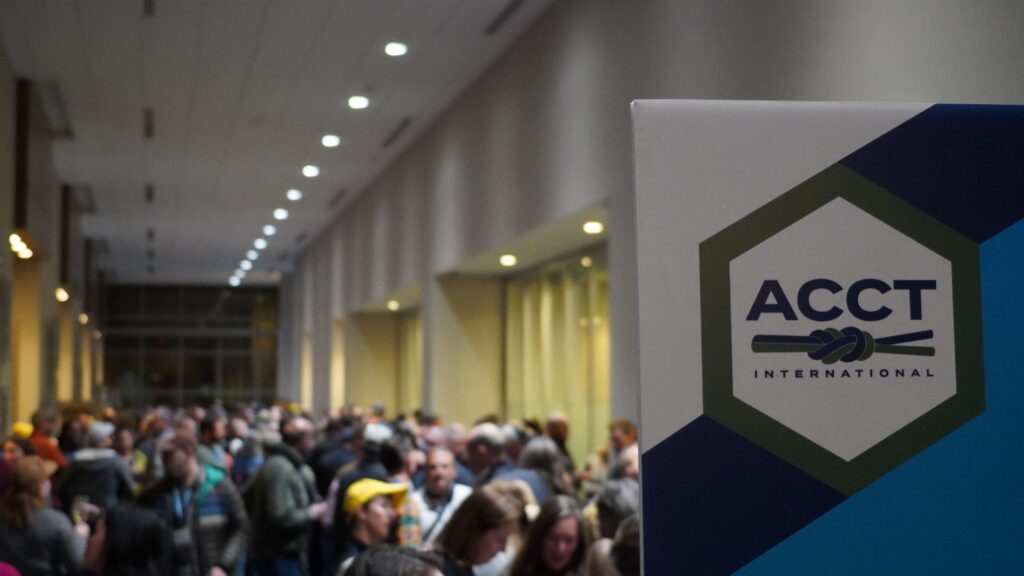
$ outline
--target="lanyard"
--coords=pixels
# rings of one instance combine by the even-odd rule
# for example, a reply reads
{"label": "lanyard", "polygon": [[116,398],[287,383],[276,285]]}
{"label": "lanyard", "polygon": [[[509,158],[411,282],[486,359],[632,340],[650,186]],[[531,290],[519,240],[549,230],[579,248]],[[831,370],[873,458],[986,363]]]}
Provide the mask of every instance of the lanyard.
{"label": "lanyard", "polygon": [[175,487],[172,492],[174,504],[175,520],[180,523],[185,520],[186,509],[192,498],[192,489],[182,491]]}

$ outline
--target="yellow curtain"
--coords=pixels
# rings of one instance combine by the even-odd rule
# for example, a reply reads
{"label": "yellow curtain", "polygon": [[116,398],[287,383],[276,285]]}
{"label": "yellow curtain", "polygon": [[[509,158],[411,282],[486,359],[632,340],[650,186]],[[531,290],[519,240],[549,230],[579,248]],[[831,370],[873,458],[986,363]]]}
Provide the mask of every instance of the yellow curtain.
{"label": "yellow curtain", "polygon": [[398,402],[397,411],[408,415],[422,406],[423,334],[421,316],[418,310],[412,310],[398,315],[398,340],[397,344],[398,366]]}
{"label": "yellow curtain", "polygon": [[604,249],[551,263],[540,269],[512,278],[506,285],[506,380],[505,403],[509,417],[517,419],[534,418],[542,422],[554,411],[568,414],[570,424],[569,449],[577,465],[581,465],[587,456],[607,441],[608,433],[610,385],[610,332],[608,322],[608,278]]}

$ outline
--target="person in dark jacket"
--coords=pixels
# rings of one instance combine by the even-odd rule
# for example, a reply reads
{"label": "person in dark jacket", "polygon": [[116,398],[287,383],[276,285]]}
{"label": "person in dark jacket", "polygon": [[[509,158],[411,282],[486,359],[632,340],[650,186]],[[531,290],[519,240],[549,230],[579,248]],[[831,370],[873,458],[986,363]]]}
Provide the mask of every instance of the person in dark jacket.
{"label": "person in dark jacket", "polygon": [[497,425],[487,422],[476,425],[471,431],[467,447],[469,467],[477,475],[473,487],[479,487],[496,480],[514,479],[523,481],[529,486],[537,502],[544,503],[550,496],[550,490],[538,474],[532,470],[520,468],[509,462],[504,451],[505,435]]}
{"label": "person in dark jacket", "polygon": [[114,425],[103,421],[96,421],[89,426],[86,438],[88,447],[77,451],[56,486],[55,493],[63,509],[69,512],[76,498],[82,498],[103,510],[110,509],[122,501],[129,499],[134,493],[134,482],[128,469],[118,454],[111,448]]}
{"label": "person in dark jacket", "polygon": [[193,436],[179,433],[163,441],[159,451],[164,465],[165,475],[163,479],[140,495],[138,499],[139,506],[154,512],[163,520],[172,541],[172,574],[179,576],[226,576],[232,574],[238,561],[246,551],[249,528],[249,522],[241,495],[222,469],[211,465],[200,465],[196,457],[197,441]]}
{"label": "person in dark jacket", "polygon": [[308,419],[299,417],[288,421],[282,428],[282,443],[266,445],[266,461],[253,478],[246,496],[253,524],[252,541],[250,549],[251,565],[256,576],[309,576],[308,552],[313,522],[324,515],[326,504],[319,501],[313,473],[304,461],[304,454],[312,448],[315,429]]}

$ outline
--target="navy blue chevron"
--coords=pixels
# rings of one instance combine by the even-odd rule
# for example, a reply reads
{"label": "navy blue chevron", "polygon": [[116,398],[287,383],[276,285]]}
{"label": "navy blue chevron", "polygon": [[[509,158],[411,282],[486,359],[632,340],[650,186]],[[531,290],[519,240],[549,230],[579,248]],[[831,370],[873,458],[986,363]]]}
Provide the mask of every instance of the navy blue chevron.
{"label": "navy blue chevron", "polygon": [[731,574],[844,500],[843,495],[707,417],[701,416],[644,454],[642,458],[645,573],[654,575],[671,574]]}
{"label": "navy blue chevron", "polygon": [[1024,217],[1024,106],[962,105],[936,104],[844,158],[841,163],[978,243],[988,239]]}

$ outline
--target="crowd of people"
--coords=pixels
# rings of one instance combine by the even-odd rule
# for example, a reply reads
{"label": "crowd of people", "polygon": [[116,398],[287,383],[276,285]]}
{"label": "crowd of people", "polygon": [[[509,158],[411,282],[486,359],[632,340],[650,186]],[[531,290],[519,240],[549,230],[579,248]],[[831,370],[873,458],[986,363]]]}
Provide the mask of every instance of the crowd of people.
{"label": "crowd of people", "polygon": [[424,413],[388,418],[379,402],[368,413],[353,405],[315,420],[292,405],[172,408],[158,407],[141,414],[117,413],[109,407],[96,414],[39,410],[29,423],[16,423],[4,443],[0,471],[0,575],[346,576],[402,575],[459,576],[634,575],[640,572],[638,454],[635,425],[625,419],[612,422],[607,446],[577,463],[567,449],[569,426],[565,414],[553,413],[545,421],[505,422],[485,416],[468,428]]}

